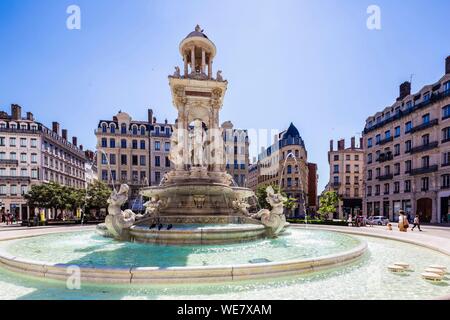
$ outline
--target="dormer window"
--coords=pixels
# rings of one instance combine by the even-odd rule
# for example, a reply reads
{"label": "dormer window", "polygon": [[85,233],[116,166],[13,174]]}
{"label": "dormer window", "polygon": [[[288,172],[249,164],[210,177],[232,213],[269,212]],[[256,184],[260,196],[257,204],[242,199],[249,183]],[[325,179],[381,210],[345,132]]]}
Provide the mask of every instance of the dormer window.
{"label": "dormer window", "polygon": [[142,126],[140,130],[140,134],[143,135],[145,135],[145,132],[146,130],[144,126]]}
{"label": "dormer window", "polygon": [[412,101],[408,101],[406,104],[406,108],[409,109],[413,108],[412,107]]}
{"label": "dormer window", "polygon": [[115,124],[111,125],[110,130],[110,132],[114,134],[116,129],[115,125],[113,125]]}
{"label": "dormer window", "polygon": [[138,130],[137,126],[133,126],[132,130],[133,134],[133,135],[137,135],[138,134]]}
{"label": "dormer window", "polygon": [[426,92],[423,97],[423,101],[426,102],[430,100],[431,96],[430,92]]}
{"label": "dormer window", "polygon": [[448,82],[444,83],[444,90],[446,93],[450,92],[450,81],[446,81]]}
{"label": "dormer window", "polygon": [[102,132],[105,133],[107,132],[107,126],[104,122],[104,124],[102,124]]}

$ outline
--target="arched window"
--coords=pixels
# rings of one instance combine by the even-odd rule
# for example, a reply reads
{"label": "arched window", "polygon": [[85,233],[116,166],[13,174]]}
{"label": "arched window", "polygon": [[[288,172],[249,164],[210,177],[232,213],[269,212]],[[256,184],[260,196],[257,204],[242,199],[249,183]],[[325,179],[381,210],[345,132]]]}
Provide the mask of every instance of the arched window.
{"label": "arched window", "polygon": [[135,126],[133,126],[132,131],[133,135],[137,135],[138,133],[138,128],[135,124]]}
{"label": "arched window", "polygon": [[124,122],[121,126],[121,134],[126,134],[127,132],[127,128],[125,123]]}
{"label": "arched window", "polygon": [[110,128],[110,132],[114,134],[116,130],[116,128],[115,124],[111,124]]}
{"label": "arched window", "polygon": [[102,125],[102,132],[105,133],[107,132],[107,126],[104,122]]}
{"label": "arched window", "polygon": [[292,174],[292,166],[290,165],[288,165],[287,169],[287,173],[290,174]]}
{"label": "arched window", "polygon": [[140,134],[142,135],[146,135],[145,134],[146,131],[145,126],[141,126],[140,130]]}

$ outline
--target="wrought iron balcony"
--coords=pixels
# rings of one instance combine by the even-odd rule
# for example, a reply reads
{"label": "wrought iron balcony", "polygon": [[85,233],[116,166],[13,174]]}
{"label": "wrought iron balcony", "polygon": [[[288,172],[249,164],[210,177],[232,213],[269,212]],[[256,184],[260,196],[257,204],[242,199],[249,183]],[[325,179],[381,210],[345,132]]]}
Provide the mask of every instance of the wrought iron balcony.
{"label": "wrought iron balcony", "polygon": [[392,152],[386,152],[388,153],[384,153],[380,154],[379,158],[376,160],[381,163],[383,163],[384,162],[393,160],[393,157]]}
{"label": "wrought iron balcony", "polygon": [[378,177],[376,178],[380,181],[392,180],[393,178],[393,174],[388,174],[384,175]]}
{"label": "wrought iron balcony", "polygon": [[8,181],[9,179],[9,181],[13,180],[11,181],[29,182],[31,179],[31,177],[27,176],[0,176],[0,179]]}
{"label": "wrought iron balcony", "polygon": [[383,145],[385,144],[393,141],[393,137],[392,136],[388,138],[386,138],[384,139],[379,141],[377,144],[378,145]]}
{"label": "wrought iron balcony", "polygon": [[432,173],[438,171],[438,165],[431,165],[433,166],[429,166],[415,169],[411,170],[410,175],[415,176],[413,175],[418,175]]}
{"label": "wrought iron balcony", "polygon": [[422,152],[426,151],[431,150],[438,147],[438,141],[436,141],[413,148],[410,150],[410,154],[413,154]]}
{"label": "wrought iron balcony", "polygon": [[413,133],[427,129],[432,127],[438,125],[439,121],[437,118],[426,123],[424,123],[420,125],[413,127],[410,131],[410,133]]}
{"label": "wrought iron balcony", "polygon": [[17,167],[18,163],[18,160],[4,159],[0,159],[0,165],[16,165]]}

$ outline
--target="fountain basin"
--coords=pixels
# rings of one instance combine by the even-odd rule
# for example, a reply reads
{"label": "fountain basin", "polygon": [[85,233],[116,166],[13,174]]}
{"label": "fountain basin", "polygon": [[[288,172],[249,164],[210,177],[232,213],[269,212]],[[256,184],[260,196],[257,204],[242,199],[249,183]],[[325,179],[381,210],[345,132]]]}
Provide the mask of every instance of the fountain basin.
{"label": "fountain basin", "polygon": [[[125,283],[142,284],[197,283],[228,282],[250,279],[269,279],[312,272],[336,267],[354,262],[366,252],[367,247],[366,243],[346,236],[311,232],[302,233],[294,230],[292,234],[287,235],[282,239],[262,240],[252,243],[218,246],[165,247],[130,243],[125,243],[99,237],[92,232],[81,235],[62,235],[43,236],[6,242],[0,248],[0,266],[15,272],[36,277],[66,281],[71,274],[69,267],[76,266],[80,268],[82,282],[121,284]],[[52,251],[40,252],[35,251],[36,244],[46,241],[56,248]],[[298,241],[307,241],[313,238],[311,244],[317,243],[317,249],[307,248],[302,249],[297,246]],[[86,245],[86,238],[95,239],[96,245]],[[324,244],[319,244],[319,239],[325,239]],[[55,239],[59,239],[61,243],[54,243]],[[332,242],[333,237],[337,242]]]}

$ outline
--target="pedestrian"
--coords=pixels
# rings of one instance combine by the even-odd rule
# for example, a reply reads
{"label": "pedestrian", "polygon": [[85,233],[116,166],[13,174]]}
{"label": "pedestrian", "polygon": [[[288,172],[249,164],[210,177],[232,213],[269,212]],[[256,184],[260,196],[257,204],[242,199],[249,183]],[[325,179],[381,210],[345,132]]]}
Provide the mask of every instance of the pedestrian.
{"label": "pedestrian", "polygon": [[422,232],[420,225],[420,216],[418,215],[416,215],[414,219],[414,224],[411,230],[412,231],[416,228],[414,227],[418,227],[419,231]]}
{"label": "pedestrian", "polygon": [[2,210],[1,217],[1,223],[5,223],[6,221],[6,217],[4,212]]}
{"label": "pedestrian", "polygon": [[406,214],[405,213],[403,210],[400,210],[399,213],[399,220],[398,227],[400,232],[407,232],[409,225]]}

